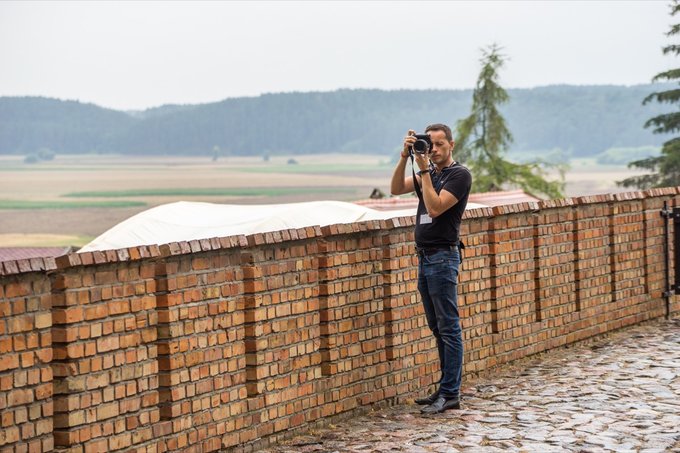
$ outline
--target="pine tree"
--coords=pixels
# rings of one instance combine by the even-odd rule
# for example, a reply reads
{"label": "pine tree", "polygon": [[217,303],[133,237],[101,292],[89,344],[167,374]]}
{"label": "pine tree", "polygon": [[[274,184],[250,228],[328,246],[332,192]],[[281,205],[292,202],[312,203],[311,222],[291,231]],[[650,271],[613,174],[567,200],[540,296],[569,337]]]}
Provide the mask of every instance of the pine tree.
{"label": "pine tree", "polygon": [[508,93],[498,84],[499,76],[498,72],[505,62],[505,56],[501,54],[501,48],[494,44],[483,50],[481,60],[482,68],[473,95],[471,114],[457,123],[456,159],[466,164],[473,174],[473,191],[478,192],[500,191],[507,186],[521,187],[526,192],[543,194],[553,198],[561,198],[564,184],[559,181],[546,181],[545,176],[548,168],[557,167],[563,177],[564,167],[538,160],[530,163],[518,164],[504,159],[504,155],[514,139],[497,107],[509,101]]}
{"label": "pine tree", "polygon": [[[637,168],[649,170],[653,173],[628,178],[616,183],[624,187],[636,187],[642,189],[657,187],[667,187],[680,185],[680,137],[675,137],[662,144],[661,155],[631,162],[627,164],[629,168]],[[645,123],[644,128],[654,127],[653,133],[675,133],[680,132],[680,110],[671,113],[661,114],[650,119]],[[643,100],[643,105],[653,101],[671,104],[678,103],[680,99],[680,89],[674,89],[652,93]],[[670,82],[680,80],[680,69],[672,69],[658,74],[653,78],[651,82],[664,81]],[[663,55],[671,54],[680,55],[680,44],[671,44],[663,48]],[[680,4],[679,0],[674,0],[670,5],[671,17],[680,12]],[[672,37],[680,33],[680,24],[674,24],[666,35]]]}

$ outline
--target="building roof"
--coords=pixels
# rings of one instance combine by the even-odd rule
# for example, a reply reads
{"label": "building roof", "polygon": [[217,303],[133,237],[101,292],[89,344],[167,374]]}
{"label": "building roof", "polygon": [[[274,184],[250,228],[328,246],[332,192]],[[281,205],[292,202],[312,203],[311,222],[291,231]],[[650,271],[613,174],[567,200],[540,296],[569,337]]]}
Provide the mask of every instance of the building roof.
{"label": "building roof", "polygon": [[491,207],[495,206],[531,202],[538,202],[542,200],[529,194],[528,194],[521,190],[514,190],[510,191],[488,192],[470,194],[469,202],[473,202],[486,205]]}
{"label": "building roof", "polygon": [[[470,194],[468,201],[467,209],[472,209],[482,207],[489,207],[526,202],[536,202],[541,200],[520,190],[509,191],[478,193]],[[404,198],[397,197],[359,200],[354,203],[377,210],[386,210],[416,208],[418,203],[418,198],[409,196]]]}
{"label": "building roof", "polygon": [[56,257],[63,255],[72,251],[72,247],[0,247],[0,262],[36,258]]}

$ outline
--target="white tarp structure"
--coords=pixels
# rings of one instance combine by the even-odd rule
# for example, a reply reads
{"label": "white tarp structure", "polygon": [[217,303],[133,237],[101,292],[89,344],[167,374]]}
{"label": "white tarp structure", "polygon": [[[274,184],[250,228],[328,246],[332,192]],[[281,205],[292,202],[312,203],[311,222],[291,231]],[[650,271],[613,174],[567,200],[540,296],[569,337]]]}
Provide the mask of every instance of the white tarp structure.
{"label": "white tarp structure", "polygon": [[[243,234],[247,235],[289,229],[294,229],[317,225],[324,226],[415,215],[415,208],[386,211],[380,211],[350,203],[334,201],[322,201],[282,204],[262,205],[232,205],[182,201],[158,206],[140,213],[120,223],[81,248],[79,252],[117,249],[143,245],[162,244]],[[469,203],[467,208],[471,209],[483,206]]]}

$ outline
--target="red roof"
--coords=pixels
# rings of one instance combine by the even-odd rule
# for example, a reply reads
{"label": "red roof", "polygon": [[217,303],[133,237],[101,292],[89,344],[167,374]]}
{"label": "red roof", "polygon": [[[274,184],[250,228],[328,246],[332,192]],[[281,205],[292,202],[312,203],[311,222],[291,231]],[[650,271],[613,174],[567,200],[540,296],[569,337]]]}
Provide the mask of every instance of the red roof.
{"label": "red roof", "polygon": [[72,247],[0,247],[0,262],[34,258],[57,257],[72,251]]}
{"label": "red roof", "polygon": [[[542,200],[525,193],[521,190],[515,190],[511,191],[506,191],[479,193],[474,193],[469,196],[468,203],[472,203],[482,205],[489,207],[527,202],[537,202]],[[417,206],[418,200],[416,197],[405,197],[407,198],[391,197],[393,198],[371,199],[367,199],[355,201],[354,203],[374,209],[381,210],[390,210],[405,209]]]}
{"label": "red roof", "polygon": [[417,206],[418,200],[416,197],[401,198],[397,197],[393,197],[391,198],[371,199],[367,199],[355,201],[353,203],[378,210],[396,210],[405,209]]}
{"label": "red roof", "polygon": [[513,190],[511,191],[502,191],[496,192],[476,193],[470,194],[468,201],[493,207],[495,206],[521,203],[528,202],[538,202],[542,200],[526,193],[521,190]]}

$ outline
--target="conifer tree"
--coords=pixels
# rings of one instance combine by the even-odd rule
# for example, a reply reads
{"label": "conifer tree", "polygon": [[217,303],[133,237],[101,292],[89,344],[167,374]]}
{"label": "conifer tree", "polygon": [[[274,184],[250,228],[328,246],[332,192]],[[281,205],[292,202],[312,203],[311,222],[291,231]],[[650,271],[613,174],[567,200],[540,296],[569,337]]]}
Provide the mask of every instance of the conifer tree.
{"label": "conifer tree", "polygon": [[[627,178],[617,183],[624,187],[634,187],[642,189],[657,187],[680,186],[680,137],[674,137],[662,144],[661,155],[635,161],[629,163],[628,167],[648,170],[653,173]],[[644,128],[653,127],[653,133],[675,133],[680,132],[680,110],[677,109],[673,112],[662,114],[649,119],[645,124]],[[652,93],[643,100],[643,105],[653,101],[671,104],[680,102],[680,88],[674,88],[669,90]],[[680,80],[680,67],[657,74],[651,82],[664,81],[671,82]],[[670,44],[662,49],[664,55],[673,54],[677,56],[680,52],[680,44]],[[680,24],[674,24],[666,35],[672,38],[680,33]],[[680,4],[679,0],[674,0],[670,5],[672,17],[680,11]]]}
{"label": "conifer tree", "polygon": [[483,50],[481,60],[482,67],[473,94],[473,99],[470,116],[457,122],[456,159],[467,165],[473,174],[473,192],[499,191],[508,186],[520,187],[528,193],[543,194],[553,198],[561,197],[564,184],[559,181],[549,181],[544,178],[549,167],[557,167],[563,177],[564,167],[538,160],[524,164],[513,163],[505,159],[504,155],[514,139],[497,107],[509,101],[509,95],[498,83],[499,76],[498,72],[505,62],[505,56],[500,53],[501,48],[494,44]]}

